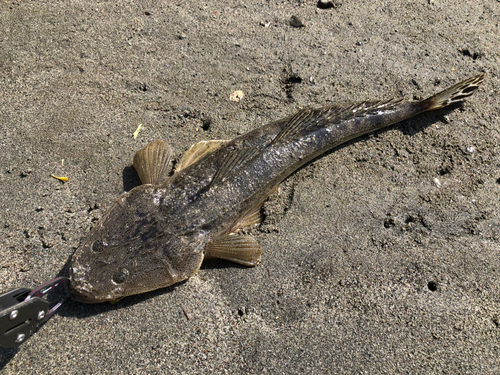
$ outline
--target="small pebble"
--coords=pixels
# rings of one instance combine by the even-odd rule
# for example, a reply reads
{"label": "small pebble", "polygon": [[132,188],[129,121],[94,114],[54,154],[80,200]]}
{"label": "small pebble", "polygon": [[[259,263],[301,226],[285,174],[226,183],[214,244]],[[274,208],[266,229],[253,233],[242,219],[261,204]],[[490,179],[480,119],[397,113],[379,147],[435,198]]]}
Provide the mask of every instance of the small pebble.
{"label": "small pebble", "polygon": [[325,9],[334,8],[335,6],[334,2],[330,0],[319,0],[317,4],[317,7],[320,9]]}
{"label": "small pebble", "polygon": [[32,173],[32,169],[30,168],[26,168],[28,169],[23,170],[20,175],[22,177],[26,177],[30,174]]}
{"label": "small pebble", "polygon": [[244,96],[244,94],[242,90],[238,90],[234,92],[230,95],[230,100],[233,101],[238,102],[242,100]]}
{"label": "small pebble", "polygon": [[296,16],[292,16],[290,20],[290,26],[298,28],[303,27],[305,26],[302,20],[300,19]]}

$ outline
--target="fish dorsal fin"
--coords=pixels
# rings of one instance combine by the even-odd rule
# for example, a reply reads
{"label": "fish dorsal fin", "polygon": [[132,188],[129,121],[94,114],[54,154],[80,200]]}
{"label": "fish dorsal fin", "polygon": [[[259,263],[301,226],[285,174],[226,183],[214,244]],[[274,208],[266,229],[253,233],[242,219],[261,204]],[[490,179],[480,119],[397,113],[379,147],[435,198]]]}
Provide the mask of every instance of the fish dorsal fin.
{"label": "fish dorsal fin", "polygon": [[261,260],[262,250],[260,246],[253,237],[246,235],[242,235],[230,234],[232,235],[227,235],[215,241],[208,244],[205,254],[205,259],[210,258],[217,258],[230,261],[247,266],[255,266],[259,264]]}
{"label": "fish dorsal fin", "polygon": [[309,126],[316,116],[314,116],[314,109],[306,108],[301,110],[294,115],[290,117],[281,130],[276,136],[270,144],[276,144],[291,138]]}
{"label": "fish dorsal fin", "polygon": [[161,140],[157,140],[150,143],[141,149],[135,154],[133,164],[141,180],[142,184],[159,184],[168,174],[170,161],[172,157],[172,149],[168,144]]}
{"label": "fish dorsal fin", "polygon": [[224,140],[212,140],[208,141],[202,141],[195,144],[190,147],[184,154],[181,160],[176,166],[175,171],[176,173],[182,170],[198,161],[207,156],[216,150],[221,146],[230,141]]}
{"label": "fish dorsal fin", "polygon": [[220,166],[216,172],[209,186],[209,190],[210,189],[216,186],[225,180],[229,176],[240,169],[255,156],[256,156],[259,151],[257,148],[249,147],[244,147],[232,151],[225,157]]}
{"label": "fish dorsal fin", "polygon": [[338,117],[340,121],[349,117],[349,116],[356,117],[363,117],[363,116],[376,114],[385,111],[392,110],[396,106],[400,104],[404,100],[403,98],[397,99],[392,98],[387,100],[370,101],[366,101],[352,104],[342,109],[338,112]]}
{"label": "fish dorsal fin", "polygon": [[402,99],[395,100],[391,99],[383,101],[368,101],[351,104],[346,104],[342,106],[336,105],[327,106],[315,109],[307,108],[301,110],[297,113],[286,120],[283,127],[270,144],[276,144],[291,139],[305,131],[312,131],[349,118],[356,117],[361,117],[392,109],[396,105],[400,103]]}
{"label": "fish dorsal fin", "polygon": [[[272,141],[271,144],[276,144],[293,138],[302,132],[307,130],[308,131],[326,126],[326,124],[332,123],[342,118],[342,113],[351,107],[340,107],[336,105],[334,106],[328,106],[314,109],[310,108],[304,108],[288,119],[281,130]],[[352,117],[352,113],[350,110],[349,112]]]}

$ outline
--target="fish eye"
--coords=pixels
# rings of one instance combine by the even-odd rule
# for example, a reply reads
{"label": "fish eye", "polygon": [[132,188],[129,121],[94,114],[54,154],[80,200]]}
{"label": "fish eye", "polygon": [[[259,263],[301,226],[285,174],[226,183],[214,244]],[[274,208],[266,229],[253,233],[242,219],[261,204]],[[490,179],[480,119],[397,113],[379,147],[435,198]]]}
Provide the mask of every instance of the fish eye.
{"label": "fish eye", "polygon": [[114,283],[119,284],[123,283],[129,274],[129,271],[125,268],[121,268],[113,275],[112,279]]}
{"label": "fish eye", "polygon": [[98,253],[103,251],[108,245],[107,243],[103,241],[97,240],[92,244],[91,248],[93,252],[97,252]]}

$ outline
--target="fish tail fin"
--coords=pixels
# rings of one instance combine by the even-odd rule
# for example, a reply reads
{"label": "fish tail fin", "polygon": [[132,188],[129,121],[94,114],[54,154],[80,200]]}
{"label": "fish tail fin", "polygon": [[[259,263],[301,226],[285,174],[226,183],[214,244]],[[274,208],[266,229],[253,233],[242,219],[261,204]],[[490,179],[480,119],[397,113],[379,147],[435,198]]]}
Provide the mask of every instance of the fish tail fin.
{"label": "fish tail fin", "polygon": [[473,94],[474,92],[484,80],[485,72],[475,76],[458,83],[443,91],[427,99],[426,99],[421,103],[425,105],[425,110],[430,110],[439,109],[447,106],[453,103],[461,102],[465,98]]}

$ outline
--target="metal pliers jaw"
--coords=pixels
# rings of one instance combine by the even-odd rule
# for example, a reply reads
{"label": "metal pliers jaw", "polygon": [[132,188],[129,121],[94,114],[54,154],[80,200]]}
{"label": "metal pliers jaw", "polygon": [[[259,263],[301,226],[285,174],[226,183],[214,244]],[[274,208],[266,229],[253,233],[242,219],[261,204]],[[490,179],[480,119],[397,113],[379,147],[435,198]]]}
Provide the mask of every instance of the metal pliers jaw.
{"label": "metal pliers jaw", "polygon": [[0,347],[7,348],[12,348],[18,346],[33,334],[40,325],[48,320],[55,312],[69,297],[65,298],[50,309],[48,301],[42,298],[52,289],[69,281],[68,277],[58,277],[32,290],[24,288],[18,288],[0,295]]}

